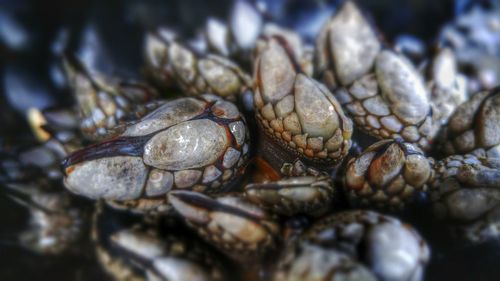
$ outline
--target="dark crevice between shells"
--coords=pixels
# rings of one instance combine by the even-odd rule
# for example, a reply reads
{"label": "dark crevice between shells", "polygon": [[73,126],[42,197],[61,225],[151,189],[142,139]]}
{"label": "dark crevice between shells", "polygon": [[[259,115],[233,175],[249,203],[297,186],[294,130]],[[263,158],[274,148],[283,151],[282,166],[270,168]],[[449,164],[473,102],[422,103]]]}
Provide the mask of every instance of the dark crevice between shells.
{"label": "dark crevice between shells", "polygon": [[119,156],[142,156],[145,144],[154,134],[137,137],[119,137],[99,143],[94,144],[83,149],[77,151],[73,153],[65,159],[63,161],[61,165],[64,172],[66,172],[66,169],[71,166],[82,162],[106,157]]}
{"label": "dark crevice between shells", "polygon": [[254,215],[231,206],[228,206],[208,197],[201,195],[195,192],[174,192],[169,193],[170,196],[174,196],[188,205],[192,205],[206,209],[211,211],[215,211],[227,213],[245,218],[260,224],[261,218]]}

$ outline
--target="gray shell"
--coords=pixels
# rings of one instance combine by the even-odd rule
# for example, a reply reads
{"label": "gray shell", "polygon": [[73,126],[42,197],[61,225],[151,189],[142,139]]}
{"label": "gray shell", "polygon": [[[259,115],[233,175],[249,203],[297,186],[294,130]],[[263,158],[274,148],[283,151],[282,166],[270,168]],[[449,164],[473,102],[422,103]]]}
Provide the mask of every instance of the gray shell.
{"label": "gray shell", "polygon": [[287,51],[284,43],[272,37],[261,48],[255,63],[256,67],[255,76],[254,106],[257,119],[263,132],[286,150],[304,159],[325,163],[336,164],[346,155],[351,145],[352,122],[345,114],[339,103],[328,89],[322,84],[300,72],[294,65],[294,58]]}
{"label": "gray shell", "polygon": [[451,228],[457,230],[459,236],[471,242],[476,243],[492,239],[499,239],[500,233],[500,160],[496,158],[483,158],[470,155],[456,155],[448,157],[436,163],[434,167],[435,173],[430,192],[433,210],[436,217],[451,222]]}
{"label": "gray shell", "polygon": [[401,138],[408,142],[415,143],[425,150],[429,149],[431,142],[437,132],[438,127],[432,118],[431,104],[428,91],[422,76],[413,64],[402,55],[391,50],[382,48],[382,43],[374,29],[356,4],[351,1],[346,1],[339,9],[337,13],[325,24],[316,42],[316,73],[335,95],[345,111],[353,120],[356,126],[363,131],[380,139],[392,139]]}
{"label": "gray shell", "polygon": [[428,150],[431,142],[436,135],[439,123],[433,120],[428,91],[424,83],[423,78],[414,66],[403,56],[392,51],[384,50],[377,55],[375,62],[375,71],[360,78],[345,88],[341,88],[335,91],[335,95],[346,111],[353,118],[355,125],[363,131],[380,139],[392,139],[401,138],[407,142],[414,143],[423,149]]}
{"label": "gray shell", "polygon": [[442,145],[443,151],[446,155],[470,153],[481,154],[490,157],[500,157],[500,92],[497,88],[492,90],[481,92],[474,94],[471,99],[457,107],[457,108],[451,116],[447,125],[443,128],[444,144]]}
{"label": "gray shell", "polygon": [[168,102],[136,123],[129,126],[121,136],[86,148],[69,156],[65,163],[65,185],[70,191],[90,198],[122,201],[142,199],[159,199],[170,190],[179,188],[211,193],[218,191],[233,179],[246,160],[248,149],[246,124],[235,105],[214,96],[205,95],[201,98],[182,98]]}
{"label": "gray shell", "polygon": [[[418,233],[412,228],[395,218],[370,211],[351,210],[330,215],[316,222],[303,236],[302,243],[309,243],[331,249],[340,249],[350,257],[360,260],[379,280],[388,281],[415,281],[422,280],[425,267],[429,260],[430,250],[426,243]],[[360,243],[364,243],[364,247],[360,247]]]}
{"label": "gray shell", "polygon": [[151,79],[164,88],[179,87],[185,94],[196,96],[206,93],[212,93],[225,98],[230,98],[234,100],[236,96],[249,87],[252,83],[250,77],[245,73],[234,63],[230,60],[224,57],[215,55],[199,54],[174,39],[168,36],[161,29],[154,34],[148,34],[145,41],[146,72]]}

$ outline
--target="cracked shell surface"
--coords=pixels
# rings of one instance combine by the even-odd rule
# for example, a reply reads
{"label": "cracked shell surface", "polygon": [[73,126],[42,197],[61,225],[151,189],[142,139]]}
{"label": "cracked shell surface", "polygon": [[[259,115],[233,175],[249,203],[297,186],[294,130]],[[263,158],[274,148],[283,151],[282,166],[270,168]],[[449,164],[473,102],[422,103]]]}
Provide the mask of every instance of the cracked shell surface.
{"label": "cracked shell surface", "polygon": [[127,127],[122,136],[143,136],[167,128],[184,121],[187,121],[203,113],[206,103],[200,100],[193,98],[184,98],[178,99],[166,103],[156,110],[147,115],[138,122]]}

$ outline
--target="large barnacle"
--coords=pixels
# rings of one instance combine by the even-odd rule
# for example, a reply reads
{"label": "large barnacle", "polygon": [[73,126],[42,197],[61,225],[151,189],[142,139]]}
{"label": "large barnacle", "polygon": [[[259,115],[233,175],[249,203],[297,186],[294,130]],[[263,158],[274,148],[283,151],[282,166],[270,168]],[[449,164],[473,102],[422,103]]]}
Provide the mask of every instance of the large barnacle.
{"label": "large barnacle", "polygon": [[283,176],[288,177],[278,181],[252,184],[246,187],[246,196],[253,202],[263,207],[285,215],[291,215],[299,213],[319,214],[329,209],[334,195],[334,186],[327,173],[316,172],[312,173],[305,168],[304,172],[286,173],[287,167],[299,163],[311,166],[312,169],[327,170],[339,164],[347,154],[351,146],[352,124],[350,119],[346,117],[338,102],[325,86],[306,75],[297,60],[300,55],[300,42],[292,40],[293,36],[278,36],[282,31],[276,31],[275,35],[259,41],[257,48],[257,57],[255,61],[255,70],[254,107],[261,138],[257,154],[279,174],[278,179]]}
{"label": "large barnacle", "polygon": [[277,38],[272,38],[267,41],[266,46],[261,48],[255,63],[255,79],[254,104],[257,120],[261,131],[263,156],[274,166],[279,170],[284,162],[270,158],[277,156],[283,156],[285,162],[292,163],[295,159],[300,158],[306,162],[327,165],[337,164],[346,156],[351,145],[352,124],[350,119],[345,115],[340,105],[328,89],[320,83],[302,73],[286,42]]}
{"label": "large barnacle", "polygon": [[215,96],[205,95],[198,98],[182,98],[167,102],[137,122],[128,126],[120,136],[85,148],[70,155],[64,162],[65,184],[70,191],[94,199],[105,199],[137,209],[165,208],[166,193],[177,188],[196,190],[200,192],[215,193],[222,190],[233,181],[243,167],[247,158],[248,144],[246,125],[236,106]]}
{"label": "large barnacle", "polygon": [[366,75],[346,87],[336,91],[336,96],[345,109],[352,117],[357,127],[369,134],[381,139],[390,139],[402,138],[405,142],[415,143],[425,150],[429,149],[437,130],[436,125],[432,118],[431,105],[426,87],[421,76],[412,64],[401,55],[389,50],[383,50],[377,56],[375,62],[375,72]]}
{"label": "large barnacle", "polygon": [[351,1],[347,1],[325,26],[317,42],[317,51],[316,72],[334,92],[337,98],[359,129],[380,139],[392,139],[401,138],[408,142],[415,143],[424,149],[428,150],[437,130],[432,118],[431,105],[428,92],[425,86],[423,78],[412,63],[402,55],[387,49],[382,49],[382,45],[376,34],[362,14],[358,7]]}

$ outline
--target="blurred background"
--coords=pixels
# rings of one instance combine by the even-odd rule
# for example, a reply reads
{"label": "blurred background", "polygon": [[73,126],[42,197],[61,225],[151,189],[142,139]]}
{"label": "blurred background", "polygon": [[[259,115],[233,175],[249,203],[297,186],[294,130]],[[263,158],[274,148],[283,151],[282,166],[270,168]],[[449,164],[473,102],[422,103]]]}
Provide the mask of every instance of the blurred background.
{"label": "blurred background", "polygon": [[[198,0],[164,1],[155,0],[105,1],[70,0],[31,1],[26,0],[0,0],[0,148],[10,143],[27,144],[34,142],[25,119],[27,108],[34,107],[64,106],[72,103],[60,65],[60,56],[65,50],[75,53],[90,67],[101,72],[126,78],[138,78],[141,74],[143,36],[147,30],[163,25],[175,28],[186,37],[194,36],[203,26],[209,16],[226,19],[233,1],[229,0],[211,1]],[[374,1],[357,1],[365,8],[390,44],[402,40],[408,40],[416,46],[427,46],[439,39],[440,32],[446,24],[450,24],[477,7],[487,10],[498,8],[498,1],[444,0],[382,0]],[[50,258],[33,254],[14,242],[16,235],[27,225],[27,212],[0,193],[0,280],[107,280],[91,255]],[[433,226],[417,221],[413,222],[430,242],[433,253],[433,260],[427,271],[427,280],[500,280],[500,246],[496,241],[474,247],[455,248],[442,234],[433,232]],[[266,19],[297,30],[307,40],[313,41],[321,25],[342,1],[298,0],[251,0],[264,14]]]}

